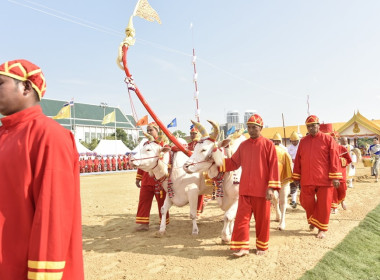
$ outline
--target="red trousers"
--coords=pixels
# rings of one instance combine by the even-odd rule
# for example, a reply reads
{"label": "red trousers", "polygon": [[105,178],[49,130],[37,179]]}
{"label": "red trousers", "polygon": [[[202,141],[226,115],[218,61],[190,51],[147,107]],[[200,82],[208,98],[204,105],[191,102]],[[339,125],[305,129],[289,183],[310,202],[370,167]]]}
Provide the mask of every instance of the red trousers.
{"label": "red trousers", "polygon": [[198,196],[197,211],[197,216],[201,216],[199,215],[203,212],[204,202],[204,195],[200,195]]}
{"label": "red trousers", "polygon": [[328,231],[328,226],[329,220],[333,195],[334,187],[330,186],[305,186],[303,185],[301,189],[300,198],[301,205],[305,209],[308,221],[309,224],[313,225],[322,231]]}
{"label": "red trousers", "polygon": [[[156,192],[155,194],[155,186],[141,185],[140,192],[138,208],[136,218],[136,223],[139,224],[149,224],[150,220],[150,212],[153,200],[153,197],[155,197],[158,205],[158,209],[160,220],[161,221],[162,216],[160,210],[164,203],[166,195],[166,193],[163,189],[161,193],[157,194]],[[166,224],[169,224],[169,213],[167,213],[166,220]]]}
{"label": "red trousers", "polygon": [[239,198],[237,213],[234,226],[231,243],[231,250],[239,250],[244,249],[249,250],[250,228],[250,220],[253,213],[255,219],[256,239],[256,246],[258,250],[264,251],[268,249],[269,236],[270,228],[270,201],[266,201],[265,197],[260,197],[244,196],[240,195]]}
{"label": "red trousers", "polygon": [[341,202],[345,200],[347,190],[347,186],[346,181],[342,182],[343,181],[340,181],[340,185],[338,189],[334,188],[333,194],[333,198],[331,206],[331,208],[335,208],[336,209]]}

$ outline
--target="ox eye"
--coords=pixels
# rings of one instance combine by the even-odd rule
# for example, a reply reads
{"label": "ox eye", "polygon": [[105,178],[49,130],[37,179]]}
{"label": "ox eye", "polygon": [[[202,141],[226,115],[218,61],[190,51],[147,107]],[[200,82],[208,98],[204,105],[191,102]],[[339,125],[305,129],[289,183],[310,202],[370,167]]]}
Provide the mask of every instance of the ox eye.
{"label": "ox eye", "polygon": [[150,149],[145,150],[148,151],[148,152],[152,150]]}
{"label": "ox eye", "polygon": [[206,149],[202,149],[201,152],[206,152]]}

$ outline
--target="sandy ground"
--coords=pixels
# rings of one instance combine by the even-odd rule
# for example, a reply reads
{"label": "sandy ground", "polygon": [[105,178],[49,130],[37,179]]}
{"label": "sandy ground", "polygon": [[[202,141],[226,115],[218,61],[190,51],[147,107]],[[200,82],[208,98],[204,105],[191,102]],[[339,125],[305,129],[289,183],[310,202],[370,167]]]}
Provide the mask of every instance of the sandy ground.
{"label": "sandy ground", "polygon": [[[134,232],[139,190],[134,184],[135,172],[104,175],[81,176],[81,185],[83,221],[83,247],[86,279],[93,280],[110,279],[114,280],[125,279],[209,279],[297,279],[307,270],[312,269],[324,255],[333,248],[376,206],[380,203],[380,183],[374,183],[374,177],[369,176],[370,170],[359,164],[354,188],[348,189],[346,201],[348,208],[345,212],[340,207],[338,213],[331,216],[330,226],[326,239],[320,240],[315,238],[315,233],[309,232],[304,210],[299,205],[296,210],[288,207],[286,231],[277,231],[274,213],[272,211],[271,234],[268,253],[263,256],[250,255],[238,259],[232,258],[228,245],[221,245],[222,213],[215,201],[209,202],[199,222],[200,235],[196,236],[191,235],[192,224],[188,217],[189,207],[178,208],[174,207],[170,210],[171,222],[167,228],[168,234],[162,238],[155,237],[159,221],[156,201],[153,202],[150,231],[146,232]],[[255,236],[254,221],[251,221],[251,248],[254,248]]]}

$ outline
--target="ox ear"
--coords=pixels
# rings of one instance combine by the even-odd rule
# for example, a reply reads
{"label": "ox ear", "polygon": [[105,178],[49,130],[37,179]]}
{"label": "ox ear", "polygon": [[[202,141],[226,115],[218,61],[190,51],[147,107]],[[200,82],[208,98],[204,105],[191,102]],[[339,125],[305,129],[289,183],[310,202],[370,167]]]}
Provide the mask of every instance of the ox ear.
{"label": "ox ear", "polygon": [[172,148],[168,146],[164,146],[161,150],[162,153],[165,153],[170,151],[171,149]]}
{"label": "ox ear", "polygon": [[232,139],[227,139],[223,140],[218,143],[218,147],[220,148],[222,147],[226,147],[230,144],[231,140]]}
{"label": "ox ear", "polygon": [[212,157],[217,167],[218,166],[222,166],[223,164],[224,155],[224,151],[221,150],[223,149],[218,149],[220,148],[216,149],[212,152]]}

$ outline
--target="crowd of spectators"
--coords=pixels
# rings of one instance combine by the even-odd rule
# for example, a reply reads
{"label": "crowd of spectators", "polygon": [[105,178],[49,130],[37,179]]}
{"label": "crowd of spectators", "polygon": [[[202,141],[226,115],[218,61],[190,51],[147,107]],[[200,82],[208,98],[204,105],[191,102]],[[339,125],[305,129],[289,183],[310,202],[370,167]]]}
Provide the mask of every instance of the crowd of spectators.
{"label": "crowd of spectators", "polygon": [[130,159],[131,155],[108,155],[104,156],[96,155],[88,155],[84,156],[80,156],[79,161],[79,172],[82,173],[105,172],[119,171],[126,170],[132,170],[134,169],[130,163]]}

